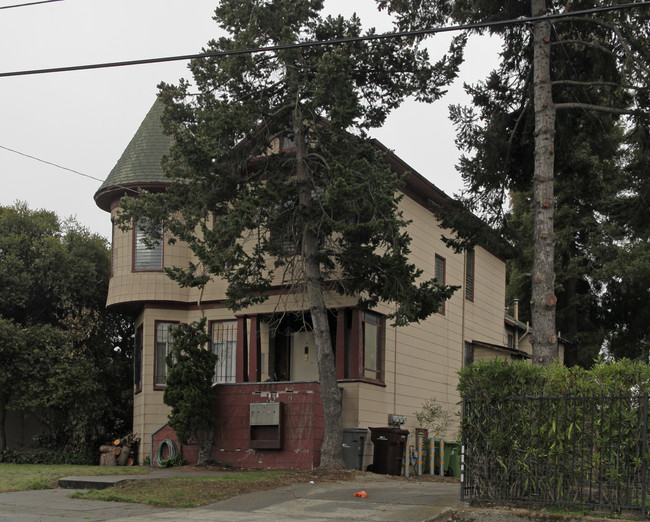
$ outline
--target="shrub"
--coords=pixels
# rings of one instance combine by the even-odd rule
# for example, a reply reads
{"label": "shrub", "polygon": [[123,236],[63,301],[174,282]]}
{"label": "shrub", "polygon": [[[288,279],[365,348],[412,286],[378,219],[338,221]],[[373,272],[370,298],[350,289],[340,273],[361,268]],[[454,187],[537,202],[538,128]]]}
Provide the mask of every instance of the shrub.
{"label": "shrub", "polygon": [[424,402],[420,409],[414,413],[419,427],[428,429],[429,438],[440,439],[447,429],[451,421],[451,414],[438,403],[434,397]]}
{"label": "shrub", "polygon": [[48,449],[29,449],[20,451],[6,450],[0,453],[0,463],[24,464],[67,465],[97,465],[97,459],[90,455],[79,453],[73,453]]}
{"label": "shrub", "polygon": [[477,498],[496,500],[508,498],[532,498],[557,501],[581,497],[586,483],[593,480],[599,488],[608,488],[603,495],[611,500],[626,491],[627,486],[640,481],[643,452],[639,427],[642,423],[650,387],[650,366],[623,359],[617,362],[600,361],[590,370],[555,365],[543,367],[501,361],[479,362],[460,370],[459,389],[465,401],[461,432],[471,466]]}

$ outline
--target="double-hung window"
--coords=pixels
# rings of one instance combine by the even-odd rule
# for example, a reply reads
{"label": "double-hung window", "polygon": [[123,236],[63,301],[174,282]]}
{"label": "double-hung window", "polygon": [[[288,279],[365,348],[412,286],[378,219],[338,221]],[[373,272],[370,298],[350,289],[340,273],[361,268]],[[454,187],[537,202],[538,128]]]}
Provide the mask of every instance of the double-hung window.
{"label": "double-hung window", "polygon": [[[446,279],[446,261],[443,257],[436,255],[435,258],[435,279],[439,285],[446,285],[445,277]],[[443,314],[445,313],[445,302],[443,301],[438,308],[437,312]]]}
{"label": "double-hung window", "polygon": [[[145,231],[145,223],[141,222],[135,225],[134,236],[134,256],[133,267],[134,271],[145,271],[162,270],[163,266],[163,240],[159,240],[147,241],[147,235]],[[159,232],[161,239],[163,234],[162,224],[160,224]]]}
{"label": "double-hung window", "polygon": [[465,290],[465,298],[470,301],[474,301],[475,275],[475,253],[474,249],[469,249],[466,251]]}
{"label": "double-hung window", "polygon": [[177,324],[172,322],[156,322],[155,331],[155,349],[154,372],[154,387],[164,387],[166,384],[166,380],[168,372],[168,368],[166,358],[170,351],[173,340],[169,329]]}
{"label": "double-hung window", "polygon": [[217,356],[217,361],[215,367],[215,373],[213,379],[213,383],[234,383],[236,380],[236,356],[237,334],[237,321],[217,321],[212,323],[212,350]]}
{"label": "double-hung window", "polygon": [[382,324],[381,317],[377,314],[370,312],[363,312],[362,319],[362,336],[363,358],[363,377],[377,380],[381,380],[382,351],[383,339]]}
{"label": "double-hung window", "polygon": [[142,391],[142,371],[143,349],[143,327],[141,324],[136,330],[135,335],[134,358],[134,385],[136,393]]}

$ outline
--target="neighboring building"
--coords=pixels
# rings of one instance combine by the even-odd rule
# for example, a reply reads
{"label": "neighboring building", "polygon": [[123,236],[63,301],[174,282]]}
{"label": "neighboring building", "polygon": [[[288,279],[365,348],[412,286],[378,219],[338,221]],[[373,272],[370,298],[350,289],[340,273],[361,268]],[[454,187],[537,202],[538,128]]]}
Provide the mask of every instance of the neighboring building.
{"label": "neighboring building", "polygon": [[[520,321],[518,317],[518,301],[514,302],[514,316],[506,314],[504,318],[505,336],[505,345],[494,345],[480,341],[465,342],[465,354],[464,365],[471,364],[475,362],[495,359],[532,361],[532,329],[529,323]],[[558,335],[558,361],[563,364],[565,347],[572,342]]]}
{"label": "neighboring building", "polygon": [[[430,201],[444,203],[448,196],[392,154],[390,164],[399,173],[409,172],[400,205],[412,239],[410,260],[423,270],[423,278],[436,277],[444,283],[463,287],[435,314],[421,323],[395,329],[385,317],[391,310],[384,304],[369,312],[356,309],[355,300],[331,294],[328,303],[332,336],[335,341],[337,374],[342,394],[344,428],[364,428],[387,425],[389,414],[407,416],[406,429],[415,430],[415,413],[427,399],[434,398],[450,411],[458,411],[457,373],[464,363],[467,343],[509,349],[504,321],[506,261],[481,246],[459,255],[446,247],[441,238],[443,232],[429,206]],[[218,280],[206,286],[200,305],[208,320],[214,350],[220,355],[215,372],[215,412],[218,428],[213,449],[215,460],[248,466],[309,467],[318,465],[323,423],[314,340],[297,313],[306,308],[300,295],[277,292],[266,302],[235,314],[224,306],[225,284]],[[171,434],[165,426],[169,409],[163,402],[166,371],[165,356],[170,348],[169,325],[200,319],[197,289],[182,288],[165,276],[163,266],[186,265],[192,253],[181,244],[161,244],[155,249],[145,249],[139,229],[125,232],[114,226],[112,242],[112,273],[106,306],[132,314],[135,319],[134,392],[134,431],[142,438],[140,459],[157,451],[157,441]],[[156,102],[109,176],[94,196],[98,206],[115,216],[122,196],[130,190],[159,190],[167,184],[160,167],[161,156],[168,150],[172,140],[162,134],[160,123],[161,106]]]}

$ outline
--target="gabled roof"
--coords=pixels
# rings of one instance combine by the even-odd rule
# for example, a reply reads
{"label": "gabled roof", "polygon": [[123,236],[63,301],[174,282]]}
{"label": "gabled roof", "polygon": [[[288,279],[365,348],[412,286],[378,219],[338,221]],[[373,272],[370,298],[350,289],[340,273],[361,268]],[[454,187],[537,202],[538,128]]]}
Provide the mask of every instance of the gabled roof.
{"label": "gabled roof", "polygon": [[161,122],[164,106],[157,98],[153,105],[113,169],[95,194],[94,199],[99,207],[108,211],[115,191],[137,186],[156,185],[168,182],[161,168],[161,157],[168,152],[173,142],[173,137],[164,134]]}
{"label": "gabled roof", "polygon": [[505,324],[513,327],[519,330],[524,331],[530,331],[531,329],[529,323],[525,323],[520,321],[514,317],[508,314],[505,314],[504,319]]}

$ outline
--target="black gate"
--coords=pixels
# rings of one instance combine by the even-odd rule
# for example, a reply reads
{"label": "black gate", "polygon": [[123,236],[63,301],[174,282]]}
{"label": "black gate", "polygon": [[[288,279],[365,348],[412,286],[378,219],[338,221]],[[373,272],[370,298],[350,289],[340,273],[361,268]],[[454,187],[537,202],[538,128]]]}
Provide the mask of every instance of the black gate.
{"label": "black gate", "polygon": [[647,434],[648,414],[648,395],[573,397],[523,397],[495,400],[466,398],[463,402],[462,432],[463,436],[463,469],[461,483],[461,500],[570,506],[589,506],[620,510],[639,510],[645,519],[647,511],[646,492],[649,460]]}

